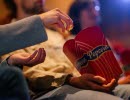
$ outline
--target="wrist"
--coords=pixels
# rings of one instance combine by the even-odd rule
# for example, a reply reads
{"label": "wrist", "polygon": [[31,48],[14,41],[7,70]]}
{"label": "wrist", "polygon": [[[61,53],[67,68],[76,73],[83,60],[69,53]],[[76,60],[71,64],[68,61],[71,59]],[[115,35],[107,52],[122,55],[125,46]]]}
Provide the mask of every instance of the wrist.
{"label": "wrist", "polygon": [[8,65],[14,65],[12,60],[10,59],[11,57],[10,55],[6,60]]}
{"label": "wrist", "polygon": [[42,14],[39,15],[39,16],[43,24],[45,25],[44,19],[44,15]]}
{"label": "wrist", "polygon": [[74,77],[71,75],[69,75],[66,77],[65,84],[69,84],[70,86],[71,82],[71,79]]}
{"label": "wrist", "polygon": [[71,77],[69,81],[69,84],[72,86],[77,86],[77,85],[79,82],[79,78],[77,77]]}
{"label": "wrist", "polygon": [[68,78],[66,82],[68,84],[72,86],[78,87],[77,86],[79,82],[79,77],[72,77],[72,76]]}
{"label": "wrist", "polygon": [[9,56],[6,60],[8,65],[15,66],[16,66],[21,69],[23,69],[23,65],[21,65],[14,63],[12,59],[11,60],[11,56]]}

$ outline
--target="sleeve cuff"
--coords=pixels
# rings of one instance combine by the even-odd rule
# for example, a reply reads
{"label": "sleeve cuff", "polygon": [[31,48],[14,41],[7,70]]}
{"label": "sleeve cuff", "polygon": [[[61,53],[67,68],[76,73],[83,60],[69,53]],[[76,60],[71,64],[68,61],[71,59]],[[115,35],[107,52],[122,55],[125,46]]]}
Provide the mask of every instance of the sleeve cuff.
{"label": "sleeve cuff", "polygon": [[10,56],[9,57],[2,61],[1,66],[5,66],[16,67],[20,68],[22,71],[23,67],[22,65],[17,65],[13,66],[15,65],[10,65],[8,64],[8,60]]}
{"label": "sleeve cuff", "polygon": [[10,66],[7,61],[9,57],[7,58],[1,62],[1,66]]}

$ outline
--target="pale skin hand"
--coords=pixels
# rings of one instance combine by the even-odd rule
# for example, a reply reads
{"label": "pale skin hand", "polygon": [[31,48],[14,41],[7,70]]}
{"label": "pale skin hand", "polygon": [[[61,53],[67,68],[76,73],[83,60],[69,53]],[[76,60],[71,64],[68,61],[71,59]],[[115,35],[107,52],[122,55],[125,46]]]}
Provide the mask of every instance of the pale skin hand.
{"label": "pale skin hand", "polygon": [[118,84],[130,84],[130,75],[126,76],[125,76],[119,79]]}
{"label": "pale skin hand", "polygon": [[73,22],[71,18],[66,14],[61,11],[57,8],[55,9],[54,9],[45,13],[39,15],[42,20],[44,25],[47,27],[51,27],[52,26],[56,28],[57,27],[61,28],[64,33],[66,29],[67,30],[71,30],[69,29],[73,27]]}
{"label": "pale skin hand", "polygon": [[29,66],[30,67],[41,63],[44,62],[46,55],[45,50],[43,48],[39,48],[41,49],[37,50],[32,54],[25,53],[21,53],[15,54],[9,57],[8,62],[8,64],[13,65],[20,65]]}
{"label": "pale skin hand", "polygon": [[104,92],[108,92],[106,93],[112,92],[112,91],[115,87],[117,84],[116,80],[114,79],[112,79],[112,81],[106,85],[103,85],[106,80],[103,78],[99,76],[95,76],[91,74],[85,74],[79,77],[74,77],[70,78],[69,84],[71,84],[71,85],[76,87],[79,88],[83,89],[92,90]]}

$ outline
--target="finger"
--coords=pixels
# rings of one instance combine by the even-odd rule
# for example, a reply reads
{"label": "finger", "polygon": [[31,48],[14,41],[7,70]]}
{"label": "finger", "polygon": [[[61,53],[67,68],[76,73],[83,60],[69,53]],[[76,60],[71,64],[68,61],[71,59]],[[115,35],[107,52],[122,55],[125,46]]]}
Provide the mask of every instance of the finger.
{"label": "finger", "polygon": [[106,80],[106,79],[100,76],[94,76],[93,80],[94,79],[93,81],[99,83],[99,84],[103,84]]}
{"label": "finger", "polygon": [[38,52],[38,50],[36,50],[30,57],[26,59],[27,62],[31,61],[36,55]]}
{"label": "finger", "polygon": [[116,80],[114,79],[112,79],[111,82],[106,85],[103,85],[103,87],[108,88],[111,90],[113,90],[117,84]]}
{"label": "finger", "polygon": [[74,26],[72,24],[68,30],[69,31],[71,31],[72,30]]}
{"label": "finger", "polygon": [[65,27],[62,21],[59,20],[58,22],[58,26],[62,29],[62,32],[65,32]]}
{"label": "finger", "polygon": [[114,83],[115,85],[116,81],[115,79],[112,79],[111,82],[106,85],[102,85],[105,87],[109,87],[113,86]]}
{"label": "finger", "polygon": [[73,27],[73,22],[71,18],[69,16],[58,9],[56,10],[58,11],[64,15],[71,20],[69,20],[70,26],[70,28]]}
{"label": "finger", "polygon": [[106,88],[105,88],[102,86],[92,82],[88,82],[88,84],[91,90],[99,91],[104,92],[108,92],[110,91]]}
{"label": "finger", "polygon": [[44,49],[42,47],[42,51],[41,56],[39,62],[40,63],[44,62],[46,55],[46,53]]}
{"label": "finger", "polygon": [[63,21],[65,27],[67,31],[69,31],[73,29],[73,23],[69,20],[68,19],[69,23],[67,27],[67,23],[66,25],[65,21]]}
{"label": "finger", "polygon": [[72,19],[68,16],[67,16],[64,14],[66,17],[67,19],[68,17],[68,23],[69,21],[68,28],[65,22],[64,23],[66,26],[66,30],[71,30],[73,27],[73,23]]}
{"label": "finger", "polygon": [[65,27],[67,31],[69,31],[73,29],[73,24],[72,26],[70,22],[67,27],[67,24],[64,22],[66,21],[60,20],[63,22],[64,26]]}
{"label": "finger", "polygon": [[70,19],[61,13],[60,12],[59,16],[61,20],[64,24],[64,26],[66,29],[67,31],[71,25],[70,23]]}
{"label": "finger", "polygon": [[28,64],[32,65],[36,65],[38,62],[41,56],[41,51],[42,53],[41,47],[38,51],[38,53],[35,58],[28,63]]}
{"label": "finger", "polygon": [[63,13],[60,9],[56,8],[57,11],[63,14],[67,17],[70,18],[67,14]]}
{"label": "finger", "polygon": [[89,77],[88,77],[90,81],[95,82],[101,84],[102,84],[106,81],[103,77],[99,76],[89,75]]}
{"label": "finger", "polygon": [[[88,75],[86,75],[86,80],[83,78],[80,79],[81,83],[83,83],[84,90],[85,89],[96,90],[97,91],[108,92],[107,88],[104,87],[96,83],[91,81],[90,79],[94,78],[94,75],[90,74]],[[88,79],[88,80],[87,81],[87,79]]]}

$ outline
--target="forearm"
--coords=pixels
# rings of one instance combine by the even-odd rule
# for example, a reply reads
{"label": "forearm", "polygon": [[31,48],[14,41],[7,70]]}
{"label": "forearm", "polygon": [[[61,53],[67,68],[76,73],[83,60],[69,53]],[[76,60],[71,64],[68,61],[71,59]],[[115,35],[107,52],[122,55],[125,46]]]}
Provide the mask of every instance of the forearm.
{"label": "forearm", "polygon": [[43,25],[42,21],[38,15],[34,15],[36,16],[29,17],[14,23],[1,26],[0,27],[0,41],[1,39],[0,48],[1,46],[0,55],[2,55],[8,53],[12,51],[27,47],[47,40],[47,36]]}

